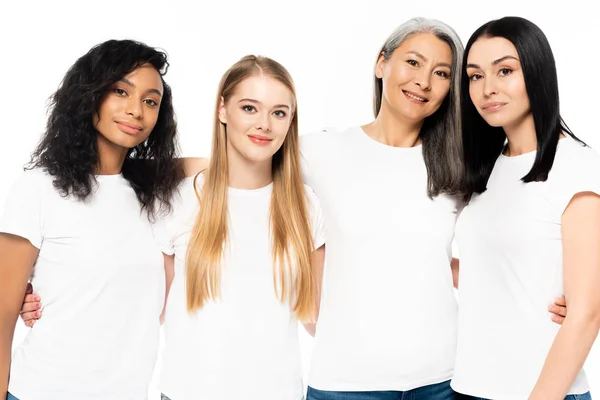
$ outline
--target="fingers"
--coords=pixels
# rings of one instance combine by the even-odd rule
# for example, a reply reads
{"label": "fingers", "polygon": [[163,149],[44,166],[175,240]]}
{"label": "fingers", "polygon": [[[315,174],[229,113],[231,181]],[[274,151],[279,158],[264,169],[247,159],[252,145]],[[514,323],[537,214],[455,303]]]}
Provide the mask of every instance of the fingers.
{"label": "fingers", "polygon": [[561,299],[557,299],[554,304],[550,305],[548,309],[551,314],[552,321],[558,324],[562,324],[564,321],[567,314],[567,308],[563,298]]}
{"label": "fingers", "polygon": [[20,316],[26,326],[31,328],[35,323],[41,316],[41,306],[40,297],[31,293],[25,296],[21,311]]}
{"label": "fingers", "polygon": [[41,304],[38,296],[29,294],[31,295],[26,296],[22,305],[21,312],[21,313],[33,311],[41,309]]}
{"label": "fingers", "polygon": [[41,316],[41,312],[39,311],[32,311],[30,312],[23,313],[19,316],[21,316],[21,318],[25,324],[27,326],[31,327]]}
{"label": "fingers", "polygon": [[549,308],[549,310],[551,313],[563,318],[566,317],[567,313],[567,308],[562,306],[555,305],[551,305]]}
{"label": "fingers", "polygon": [[552,314],[551,316],[551,320],[556,323],[560,325],[562,325],[565,319],[566,318],[558,315]]}
{"label": "fingers", "polygon": [[563,297],[557,298],[554,300],[554,304],[561,306],[566,307],[566,299],[563,295]]}

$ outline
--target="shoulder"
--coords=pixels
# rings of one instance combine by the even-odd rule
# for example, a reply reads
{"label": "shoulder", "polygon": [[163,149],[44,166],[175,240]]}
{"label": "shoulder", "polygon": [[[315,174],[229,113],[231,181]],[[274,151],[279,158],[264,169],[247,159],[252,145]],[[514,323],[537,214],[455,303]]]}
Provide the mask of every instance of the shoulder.
{"label": "shoulder", "polygon": [[600,154],[595,150],[569,137],[559,140],[559,142],[554,163],[549,175],[550,179],[554,178],[560,180],[567,179],[571,179],[577,176],[600,177]]}
{"label": "shoulder", "polygon": [[317,214],[321,212],[321,204],[317,196],[312,187],[306,184],[304,184],[305,193],[307,201],[307,207],[309,211],[309,212],[314,213],[318,213]]}
{"label": "shoulder", "polygon": [[201,172],[207,169],[209,165],[209,158],[187,157],[182,159],[185,177],[192,177]]}
{"label": "shoulder", "polygon": [[30,193],[36,193],[39,195],[54,191],[53,183],[54,177],[39,167],[32,169],[23,171],[15,180],[13,184],[13,190],[22,191]]}

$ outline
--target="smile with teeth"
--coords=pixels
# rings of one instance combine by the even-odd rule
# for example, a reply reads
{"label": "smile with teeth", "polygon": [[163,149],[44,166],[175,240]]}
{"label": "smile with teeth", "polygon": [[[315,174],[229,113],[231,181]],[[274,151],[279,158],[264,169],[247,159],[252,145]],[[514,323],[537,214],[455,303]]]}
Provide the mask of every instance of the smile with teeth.
{"label": "smile with teeth", "polygon": [[428,101],[427,99],[420,97],[414,94],[403,90],[403,93],[408,97],[411,99],[421,102],[423,102],[423,103]]}

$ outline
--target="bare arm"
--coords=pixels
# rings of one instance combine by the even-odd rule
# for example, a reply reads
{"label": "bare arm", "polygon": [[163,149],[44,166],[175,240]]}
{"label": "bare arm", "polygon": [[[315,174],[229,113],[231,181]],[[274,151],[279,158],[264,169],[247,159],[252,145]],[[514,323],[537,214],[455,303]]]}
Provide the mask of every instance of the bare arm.
{"label": "bare arm", "polygon": [[575,196],[562,216],[562,234],[565,296],[568,304],[568,313],[552,345],[537,383],[530,397],[531,400],[563,400],[583,366],[600,328],[600,256],[600,196],[586,191]]}
{"label": "bare arm", "polygon": [[[314,259],[315,274],[316,290],[315,299],[316,317],[317,321],[320,307],[320,303],[322,282],[323,272],[325,257],[325,245],[321,246],[321,247],[314,251],[313,255]],[[314,337],[316,332],[316,322],[314,323],[303,323],[304,327],[309,334]]]}
{"label": "bare arm", "polygon": [[453,280],[453,285],[455,289],[458,289],[459,275],[459,259],[455,258],[452,258],[451,263],[451,268]]}
{"label": "bare arm", "polygon": [[160,316],[160,321],[161,325],[164,321],[165,314],[167,301],[170,290],[171,285],[174,277],[174,255],[168,255],[163,253],[166,282],[165,302],[164,303],[163,310]]}
{"label": "bare arm", "polygon": [[26,239],[11,234],[0,233],[0,399],[4,399],[7,395],[13,337],[16,322],[20,312],[25,292],[24,292],[39,250]]}

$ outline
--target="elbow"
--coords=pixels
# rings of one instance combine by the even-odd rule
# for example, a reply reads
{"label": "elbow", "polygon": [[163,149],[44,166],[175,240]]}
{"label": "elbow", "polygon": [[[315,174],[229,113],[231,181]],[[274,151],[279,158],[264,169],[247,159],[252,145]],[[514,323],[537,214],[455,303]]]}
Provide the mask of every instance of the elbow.
{"label": "elbow", "polygon": [[581,330],[588,330],[593,332],[597,335],[600,330],[600,306],[596,307],[586,307],[585,309],[575,310],[568,310],[567,315],[565,319],[565,324],[566,324],[578,327]]}

